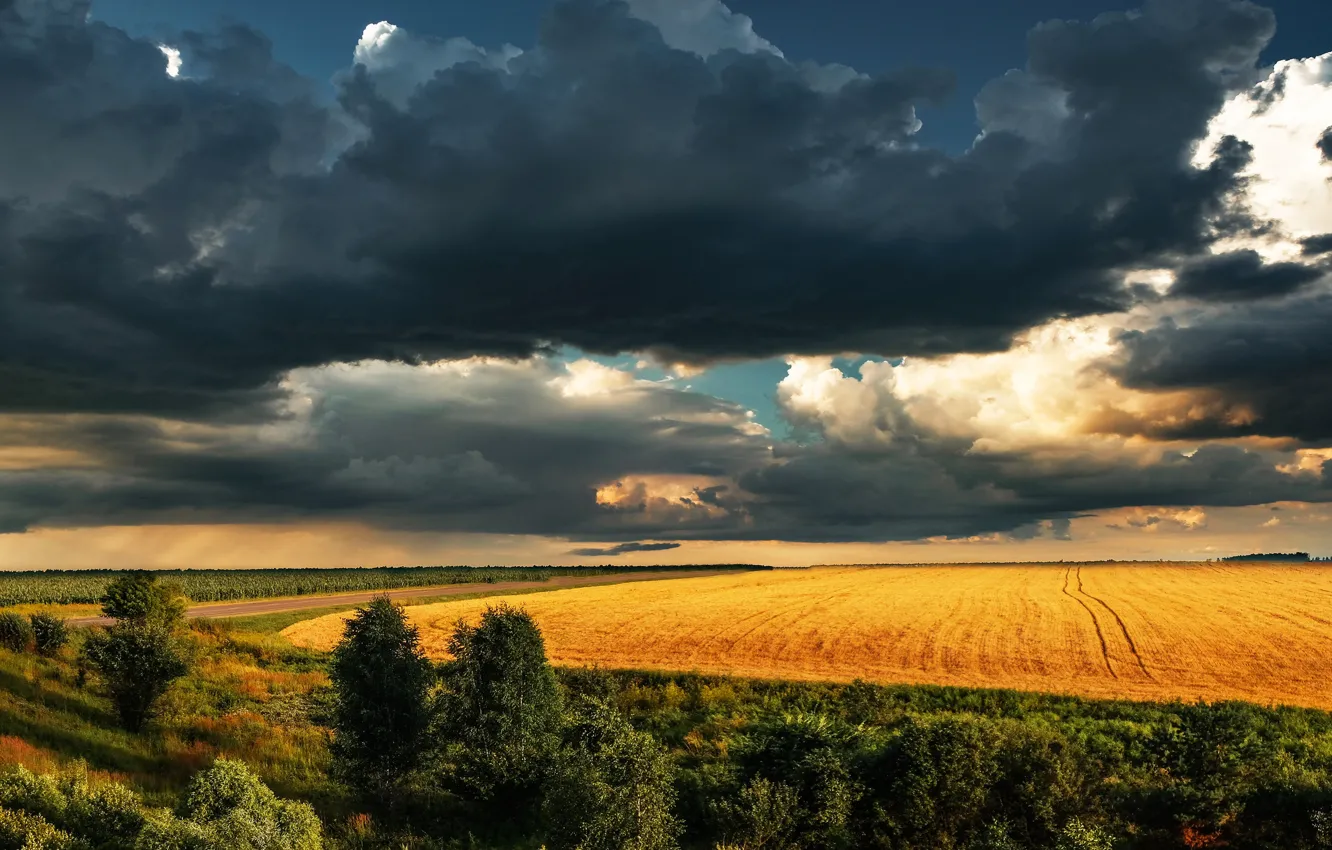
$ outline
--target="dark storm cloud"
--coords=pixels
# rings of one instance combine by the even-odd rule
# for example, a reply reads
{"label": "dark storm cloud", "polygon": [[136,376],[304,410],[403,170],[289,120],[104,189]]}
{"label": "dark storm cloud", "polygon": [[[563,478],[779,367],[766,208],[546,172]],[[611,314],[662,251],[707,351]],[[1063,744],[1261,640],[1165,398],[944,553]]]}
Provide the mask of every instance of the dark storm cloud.
{"label": "dark storm cloud", "polygon": [[679,548],[681,544],[668,542],[652,543],[631,542],[604,548],[582,548],[570,550],[568,554],[584,557],[612,557],[630,553],[664,551]]}
{"label": "dark storm cloud", "polygon": [[1316,144],[1321,153],[1324,160],[1332,163],[1332,127],[1329,127],[1322,135]]}
{"label": "dark storm cloud", "polygon": [[1231,421],[1205,420],[1178,431],[1185,436],[1236,436],[1248,434],[1322,441],[1332,438],[1332,333],[1332,298],[1325,293],[1279,304],[1234,309],[1201,318],[1196,324],[1183,326],[1167,320],[1148,330],[1128,332],[1122,339],[1123,352],[1112,372],[1127,386],[1143,389],[1193,389],[1216,393],[1232,406],[1246,406],[1254,416]]}
{"label": "dark storm cloud", "polygon": [[741,476],[741,486],[758,499],[749,506],[752,526],[736,530],[737,536],[764,539],[775,529],[785,529],[781,539],[832,542],[867,540],[910,540],[928,536],[965,537],[992,534],[1022,534],[1038,522],[1053,521],[1056,540],[1067,536],[1069,519],[1100,511],[1144,505],[1179,506],[1241,506],[1285,500],[1326,501],[1332,498],[1332,476],[1291,476],[1278,471],[1272,455],[1233,446],[1207,445],[1190,455],[1170,451],[1149,464],[1084,455],[1051,466],[1022,453],[989,457],[942,448],[874,453],[848,452],[832,447],[809,447],[795,452],[785,463],[766,465]]}
{"label": "dark storm cloud", "polygon": [[1252,250],[1238,250],[1196,261],[1181,269],[1170,291],[1171,295],[1210,301],[1245,301],[1287,295],[1325,275],[1324,271],[1293,262],[1265,263],[1259,254]]}
{"label": "dark storm cloud", "polygon": [[[11,417],[3,422],[1,447],[59,445],[85,459],[22,472],[0,470],[0,530],[116,524],[353,519],[386,529],[553,535],[588,541],[779,540],[833,542],[995,534],[1066,536],[1068,519],[1098,511],[1139,505],[1230,506],[1289,500],[1332,501],[1332,475],[1289,475],[1276,470],[1290,455],[1226,446],[1205,446],[1190,455],[1170,451],[1155,459],[1076,452],[1055,460],[1019,453],[968,452],[969,442],[938,435],[898,411],[891,444],[869,448],[847,444],[823,428],[807,446],[773,440],[733,403],[641,381],[606,394],[579,395],[562,366],[537,364],[478,363],[441,372],[384,367],[318,371],[301,377],[292,411],[261,425],[184,425],[136,417]],[[642,480],[656,476],[678,485],[662,490]]]}
{"label": "dark storm cloud", "polygon": [[[0,526],[12,531],[36,525],[60,526],[200,521],[252,522],[327,517],[361,520],[394,529],[642,537],[662,521],[639,510],[604,511],[596,502],[597,487],[626,475],[693,476],[701,465],[724,474],[763,463],[769,453],[767,436],[753,426],[743,408],[731,402],[646,384],[621,390],[612,402],[593,397],[566,397],[559,381],[568,376],[550,363],[484,364],[422,374],[409,369],[382,367],[321,371],[292,391],[303,400],[300,413],[274,411],[272,420],[258,425],[182,425],[137,417],[26,417],[0,422],[0,449],[7,445],[58,445],[89,457],[96,466],[0,473]],[[697,529],[726,528],[735,518],[701,516]],[[688,506],[675,504],[672,517],[688,512]]]}
{"label": "dark storm cloud", "polygon": [[1028,67],[981,94],[982,115],[995,116],[975,148],[956,158],[911,145],[916,104],[946,95],[948,75],[916,69],[851,80],[772,55],[723,51],[707,59],[667,47],[656,30],[616,2],[565,0],[551,9],[535,49],[500,64],[464,63],[435,74],[403,101],[378,88],[375,70],[360,66],[340,81],[340,110],[320,108],[308,83],[274,60],[266,38],[242,27],[179,37],[185,76],[169,80],[158,48],[86,18],[85,4],[11,3],[0,12],[0,239],[0,408],[15,411],[138,411],[197,417],[259,415],[285,370],[329,362],[380,359],[413,361],[478,353],[517,356],[564,343],[599,352],[647,350],[681,361],[844,350],[905,354],[1004,349],[1014,333],[1052,318],[1120,310],[1130,298],[1119,272],[1201,253],[1217,234],[1251,226],[1231,203],[1247,148],[1231,138],[1206,169],[1184,164],[1225,97],[1245,83],[1274,27],[1272,13],[1240,0],[1157,0],[1137,14],[1041,25],[1030,34]]}
{"label": "dark storm cloud", "polygon": [[1332,233],[1328,233],[1315,236],[1307,237],[1301,240],[1302,249],[1302,253],[1307,256],[1317,256],[1328,253],[1332,253]]}

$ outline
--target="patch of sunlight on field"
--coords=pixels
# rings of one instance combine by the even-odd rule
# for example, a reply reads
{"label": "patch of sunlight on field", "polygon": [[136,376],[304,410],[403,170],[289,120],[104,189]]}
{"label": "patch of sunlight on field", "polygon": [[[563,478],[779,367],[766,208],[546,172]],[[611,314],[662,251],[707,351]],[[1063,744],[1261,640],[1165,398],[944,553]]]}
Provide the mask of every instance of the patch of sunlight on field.
{"label": "patch of sunlight on field", "polygon": [[[786,570],[552,591],[508,600],[530,612],[543,628],[551,659],[558,664],[690,671],[770,678],[845,680],[1008,688],[1130,699],[1233,699],[1332,708],[1332,567],[1309,565],[1264,564],[1034,565],[825,568]],[[452,625],[508,598],[493,597],[408,608],[429,655],[444,659]],[[328,649],[338,641],[347,613],[300,622],[282,632],[295,644]]]}

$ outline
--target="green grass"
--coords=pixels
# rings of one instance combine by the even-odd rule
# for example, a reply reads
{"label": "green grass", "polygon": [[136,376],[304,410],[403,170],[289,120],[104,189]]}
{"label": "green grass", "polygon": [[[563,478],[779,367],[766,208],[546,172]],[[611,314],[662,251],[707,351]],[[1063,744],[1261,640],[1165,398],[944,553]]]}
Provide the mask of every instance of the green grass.
{"label": "green grass", "polygon": [[[172,688],[164,700],[162,716],[144,734],[134,735],[120,729],[109,704],[91,679],[81,684],[73,645],[51,659],[0,650],[0,760],[62,764],[83,759],[92,770],[113,774],[141,792],[153,804],[171,804],[193,774],[221,755],[247,760],[279,795],[311,801],[326,816],[342,815],[347,805],[342,793],[328,781],[327,731],[321,724],[331,693],[323,672],[324,657],[293,647],[272,635],[236,633],[208,623],[191,632],[196,661],[194,670]],[[11,739],[20,739],[38,750],[30,753]]]}
{"label": "green grass", "polygon": [[[161,570],[154,572],[163,580],[176,583],[195,603],[327,594],[352,591],[399,589],[440,585],[508,581],[543,581],[554,577],[623,574],[648,571],[693,571],[718,567],[702,566],[636,567],[593,566],[585,567],[420,567],[243,569]],[[108,583],[124,571],[106,570],[49,570],[24,572],[0,572],[0,606],[36,604],[51,605],[87,604],[99,602]],[[722,565],[733,569],[768,569],[749,565]]]}

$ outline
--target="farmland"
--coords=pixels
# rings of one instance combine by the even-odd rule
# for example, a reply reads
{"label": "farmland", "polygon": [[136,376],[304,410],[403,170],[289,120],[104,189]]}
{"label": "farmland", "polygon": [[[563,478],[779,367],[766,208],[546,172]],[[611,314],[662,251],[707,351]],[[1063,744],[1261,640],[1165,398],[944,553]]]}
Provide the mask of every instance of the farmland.
{"label": "farmland", "polygon": [[[664,582],[563,590],[513,599],[542,625],[553,662],[569,665],[594,664],[612,668],[682,670],[766,678],[932,684],[1067,693],[1100,698],[1242,700],[1330,708],[1332,698],[1332,569],[1307,564],[1045,565],[838,568],[761,572]],[[430,654],[442,658],[455,620],[475,617],[497,598],[435,604],[408,609]],[[344,615],[331,615],[291,626],[284,633],[293,643],[326,650],[339,638]]]}
{"label": "farmland", "polygon": [[[629,567],[421,567],[242,569],[156,570],[159,579],[178,585],[193,602],[213,602],[435,586],[450,584],[491,583],[506,581],[543,581],[562,576],[588,576],[642,572],[641,568]],[[50,570],[26,572],[0,572],[0,606],[89,604],[99,602],[108,583],[121,573],[109,570]],[[696,569],[689,567],[652,567],[653,572]]]}

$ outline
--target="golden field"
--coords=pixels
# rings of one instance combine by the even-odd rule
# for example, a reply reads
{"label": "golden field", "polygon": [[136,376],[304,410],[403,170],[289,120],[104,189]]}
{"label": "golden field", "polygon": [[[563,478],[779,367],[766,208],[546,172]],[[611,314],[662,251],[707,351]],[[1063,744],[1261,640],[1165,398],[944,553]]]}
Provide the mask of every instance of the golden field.
{"label": "golden field", "polygon": [[[1006,688],[1134,699],[1234,699],[1332,708],[1332,566],[1200,563],[1121,565],[971,565],[904,567],[835,567],[757,572],[561,590],[518,596],[464,600],[408,608],[429,655],[443,659],[453,624],[503,600],[529,611],[542,627],[552,661],[559,664],[701,672],[784,679],[853,680]],[[327,649],[336,644],[348,613],[299,622],[282,632],[295,644]]]}

